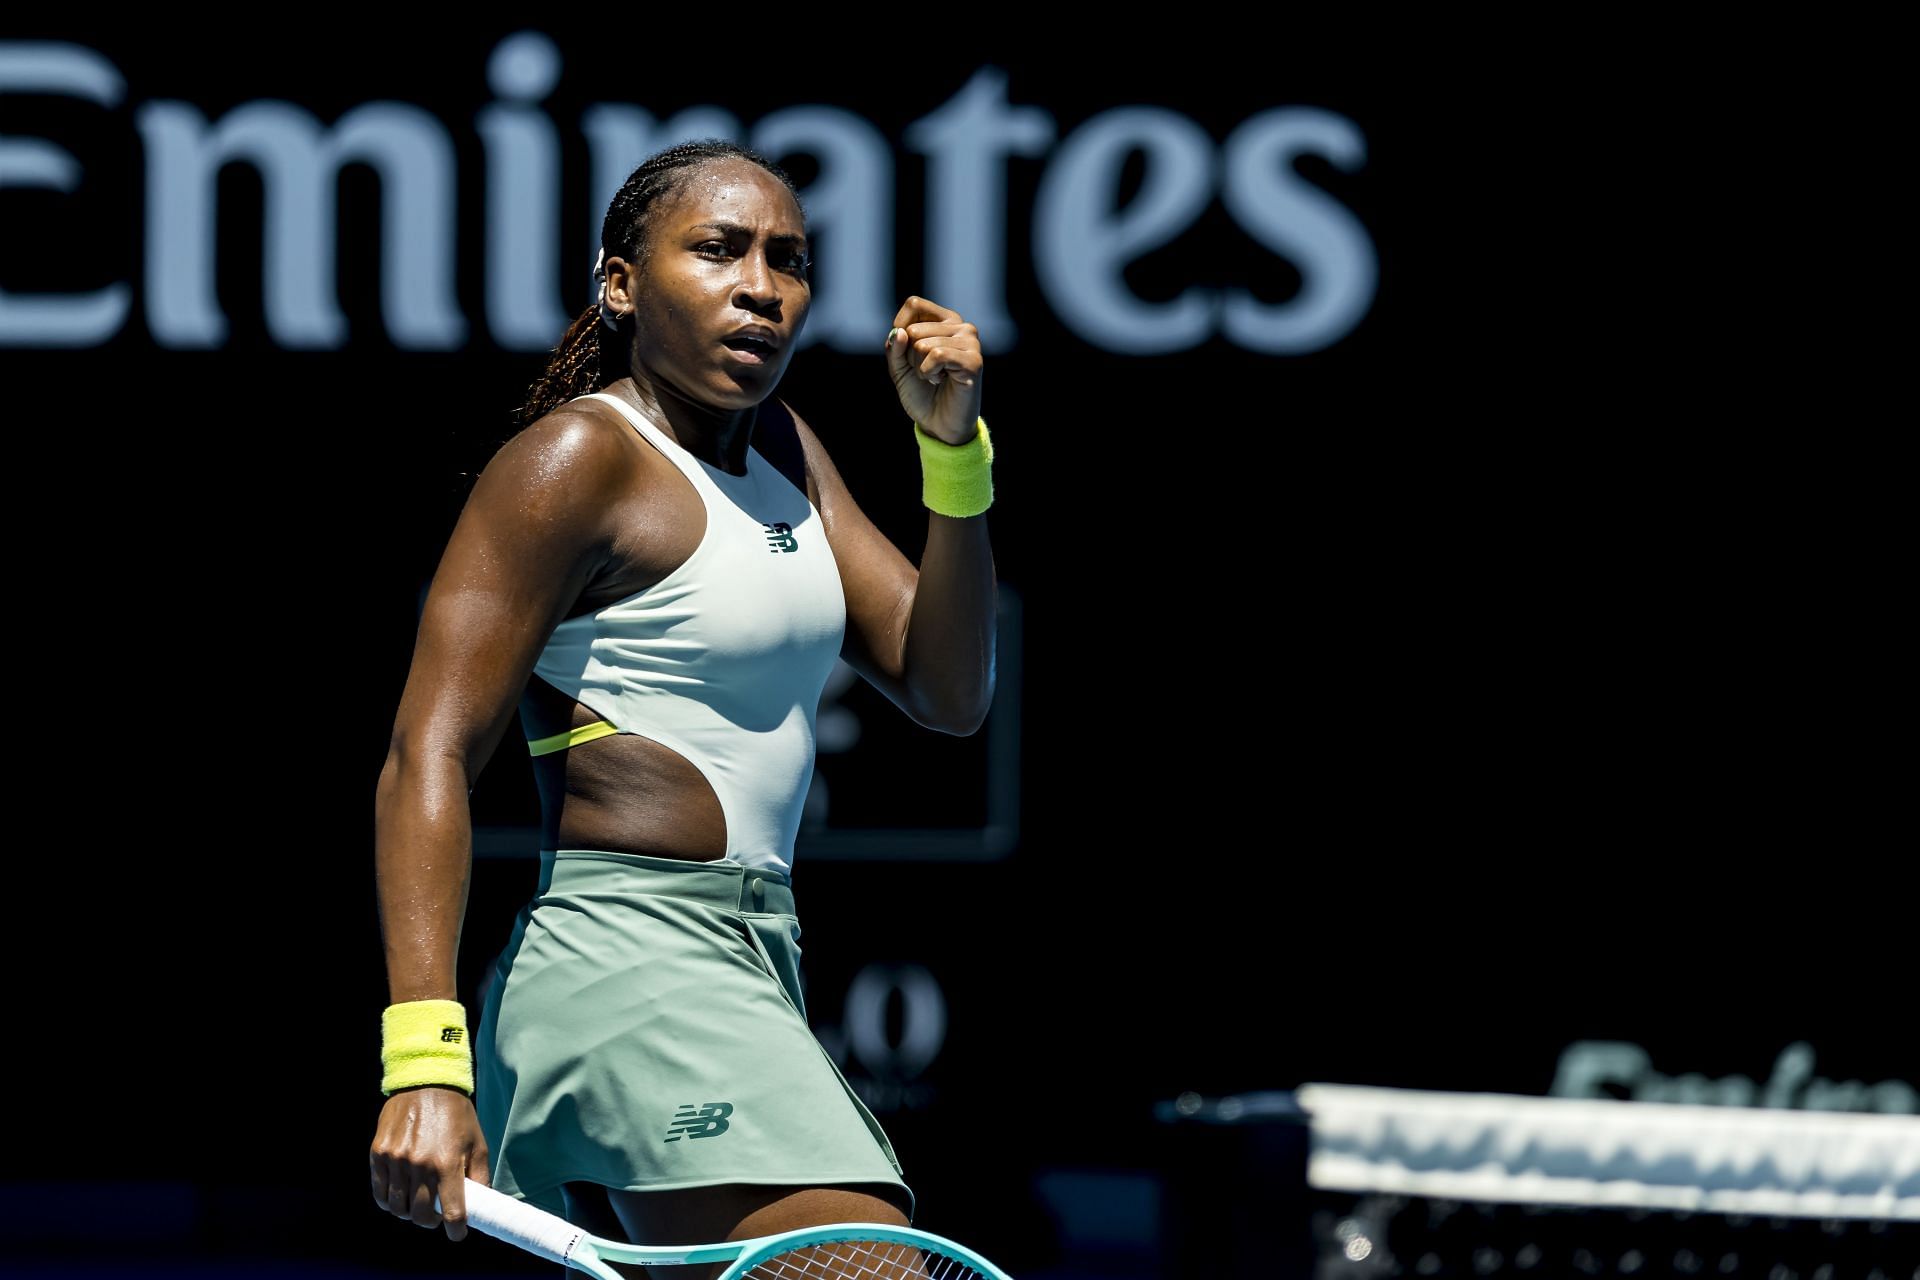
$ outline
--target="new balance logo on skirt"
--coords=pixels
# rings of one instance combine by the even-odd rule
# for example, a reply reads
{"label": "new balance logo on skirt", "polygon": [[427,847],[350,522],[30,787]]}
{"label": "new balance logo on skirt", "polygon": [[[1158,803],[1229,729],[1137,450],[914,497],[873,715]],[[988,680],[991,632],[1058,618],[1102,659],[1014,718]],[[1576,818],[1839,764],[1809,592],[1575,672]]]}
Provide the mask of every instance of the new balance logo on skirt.
{"label": "new balance logo on skirt", "polygon": [[729,1128],[727,1117],[733,1112],[733,1104],[726,1102],[716,1102],[700,1106],[693,1104],[682,1104],[674,1118],[668,1135],[663,1141],[672,1142],[684,1137],[696,1139],[717,1136]]}
{"label": "new balance logo on skirt", "polygon": [[762,522],[770,543],[769,552],[797,552],[797,539],[793,533],[789,524],[785,522]]}

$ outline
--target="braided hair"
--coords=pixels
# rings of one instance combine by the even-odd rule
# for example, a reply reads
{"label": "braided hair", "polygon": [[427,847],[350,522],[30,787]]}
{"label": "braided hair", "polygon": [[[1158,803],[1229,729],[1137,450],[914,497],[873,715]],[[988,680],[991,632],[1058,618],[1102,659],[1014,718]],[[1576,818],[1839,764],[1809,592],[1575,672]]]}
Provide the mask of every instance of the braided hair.
{"label": "braided hair", "polygon": [[[711,137],[674,144],[650,156],[632,172],[609,203],[600,238],[605,257],[620,256],[642,268],[652,255],[652,219],[664,196],[681,190],[694,167],[711,160],[733,157],[759,165],[781,181],[801,205],[799,193],[788,173],[766,157],[742,145],[720,138]],[[552,352],[545,370],[534,382],[515,417],[517,427],[526,426],[575,397],[597,391],[628,373],[632,317],[623,317],[617,330],[602,323],[597,298],[572,322]]]}

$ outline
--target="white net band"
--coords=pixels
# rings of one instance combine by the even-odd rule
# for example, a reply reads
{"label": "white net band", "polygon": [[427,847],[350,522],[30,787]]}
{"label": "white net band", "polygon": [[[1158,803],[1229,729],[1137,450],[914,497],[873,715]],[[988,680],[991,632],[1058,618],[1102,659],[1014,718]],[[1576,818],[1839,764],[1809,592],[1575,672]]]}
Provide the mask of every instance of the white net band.
{"label": "white net band", "polygon": [[1295,1091],[1311,1120],[1310,1184],[1318,1189],[1511,1202],[1836,1218],[1848,1217],[1920,1220],[1920,1117],[1438,1092],[1312,1084]]}

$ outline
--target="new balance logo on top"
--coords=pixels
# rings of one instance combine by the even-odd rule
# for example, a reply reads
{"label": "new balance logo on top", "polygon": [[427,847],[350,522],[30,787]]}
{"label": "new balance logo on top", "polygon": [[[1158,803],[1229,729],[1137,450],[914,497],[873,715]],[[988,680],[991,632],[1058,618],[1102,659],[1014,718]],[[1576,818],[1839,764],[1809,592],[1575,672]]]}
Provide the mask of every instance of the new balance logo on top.
{"label": "new balance logo on top", "polygon": [[462,1041],[463,1033],[462,1028],[455,1026],[443,1027],[440,1038],[443,1042],[457,1044]]}
{"label": "new balance logo on top", "polygon": [[772,523],[762,522],[770,543],[769,552],[797,552],[797,540],[788,524],[784,522],[776,522]]}
{"label": "new balance logo on top", "polygon": [[727,1117],[733,1112],[733,1104],[726,1102],[716,1102],[700,1106],[693,1104],[682,1104],[672,1122],[668,1136],[663,1141],[671,1142],[686,1137],[694,1139],[717,1136],[729,1128]]}

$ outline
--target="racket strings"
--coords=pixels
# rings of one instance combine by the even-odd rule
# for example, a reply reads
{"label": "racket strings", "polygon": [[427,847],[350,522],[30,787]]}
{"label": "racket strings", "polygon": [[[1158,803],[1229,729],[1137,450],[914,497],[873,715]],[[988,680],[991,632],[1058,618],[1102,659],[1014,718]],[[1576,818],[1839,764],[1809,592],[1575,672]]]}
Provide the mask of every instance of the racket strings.
{"label": "racket strings", "polygon": [[973,1266],[940,1250],[893,1242],[844,1241],[793,1249],[756,1263],[741,1280],[985,1280]]}

